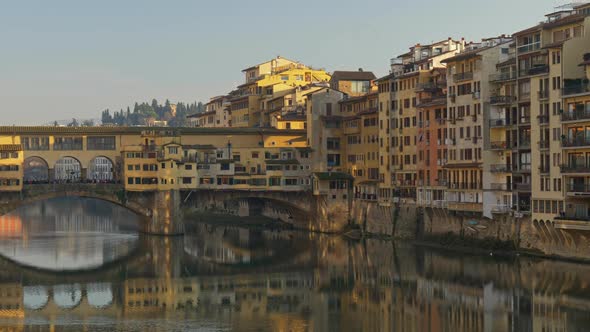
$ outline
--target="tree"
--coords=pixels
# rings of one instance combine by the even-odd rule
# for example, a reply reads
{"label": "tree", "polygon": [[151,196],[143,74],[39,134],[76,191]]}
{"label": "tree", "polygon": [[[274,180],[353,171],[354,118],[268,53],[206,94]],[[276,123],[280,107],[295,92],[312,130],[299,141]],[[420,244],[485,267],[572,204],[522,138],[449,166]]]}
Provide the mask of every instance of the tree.
{"label": "tree", "polygon": [[94,125],[94,121],[92,120],[83,120],[82,122],[82,126],[87,127],[93,127]]}
{"label": "tree", "polygon": [[79,125],[78,121],[74,118],[73,118],[71,122],[66,126],[71,127],[78,127]]}

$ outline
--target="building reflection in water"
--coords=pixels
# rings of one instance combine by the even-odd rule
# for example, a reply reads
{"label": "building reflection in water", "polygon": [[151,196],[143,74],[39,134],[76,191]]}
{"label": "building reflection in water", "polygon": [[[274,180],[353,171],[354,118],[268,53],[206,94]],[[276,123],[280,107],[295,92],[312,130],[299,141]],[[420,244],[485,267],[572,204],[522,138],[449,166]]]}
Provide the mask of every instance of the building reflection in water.
{"label": "building reflection in water", "polygon": [[350,243],[338,237],[292,232],[275,232],[199,225],[192,235],[181,238],[140,237],[136,257],[91,273],[65,275],[22,268],[7,261],[0,262],[0,325],[12,325],[18,330],[30,329],[32,324],[40,327],[80,329],[98,326],[114,330],[184,330],[198,327],[217,330],[263,331],[585,331],[590,324],[590,297],[588,278],[590,266],[528,258],[500,259],[459,254],[376,240]]}

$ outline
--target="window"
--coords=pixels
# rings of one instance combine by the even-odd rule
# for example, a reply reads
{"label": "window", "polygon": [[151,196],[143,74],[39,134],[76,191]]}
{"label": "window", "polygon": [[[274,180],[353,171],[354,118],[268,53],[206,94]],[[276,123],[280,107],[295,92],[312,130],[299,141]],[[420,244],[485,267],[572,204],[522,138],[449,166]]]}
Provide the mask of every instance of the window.
{"label": "window", "polygon": [[115,150],[116,148],[115,144],[116,140],[115,136],[96,136],[92,137],[87,137],[87,150]]}
{"label": "window", "polygon": [[340,148],[340,138],[333,137],[329,137],[328,139],[327,137],[327,149],[330,150],[339,150]]}
{"label": "window", "polygon": [[168,147],[168,153],[171,154],[178,154],[178,147]]}
{"label": "window", "polygon": [[340,154],[328,154],[327,157],[327,161],[328,167],[340,166],[341,165],[340,160]]}
{"label": "window", "polygon": [[351,92],[356,93],[368,93],[370,89],[370,81],[352,81],[351,84]]}
{"label": "window", "polygon": [[183,177],[182,182],[184,184],[191,184],[192,182],[192,178],[188,177]]}
{"label": "window", "polygon": [[53,149],[59,151],[82,150],[83,148],[82,138],[81,136],[79,137],[55,137],[54,140],[54,144]]}

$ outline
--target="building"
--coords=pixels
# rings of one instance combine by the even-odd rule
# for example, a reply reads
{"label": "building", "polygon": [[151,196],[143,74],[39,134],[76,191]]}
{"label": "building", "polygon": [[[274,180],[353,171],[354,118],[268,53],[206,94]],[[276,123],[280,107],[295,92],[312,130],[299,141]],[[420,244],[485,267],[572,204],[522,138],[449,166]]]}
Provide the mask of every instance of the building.
{"label": "building", "polygon": [[[426,144],[426,133],[431,134],[430,130],[423,130],[426,122],[427,108],[419,112],[417,105],[422,104],[427,107],[430,98],[441,96],[443,88],[441,81],[436,85],[438,73],[437,68],[446,68],[442,60],[452,57],[464,49],[466,43],[462,40],[458,41],[449,38],[442,41],[428,45],[422,45],[418,44],[410,48],[410,51],[391,60],[391,74],[377,81],[383,86],[387,81],[389,88],[381,88],[380,103],[390,108],[390,125],[389,136],[382,140],[390,142],[390,172],[385,164],[381,165],[380,173],[390,173],[391,182],[383,181],[380,186],[380,192],[395,199],[400,198],[403,203],[415,203],[417,196],[416,190],[419,177],[419,144],[424,148]],[[431,140],[429,147],[437,151],[441,151],[440,159],[436,161],[438,167],[439,160],[444,160],[443,149],[439,149],[437,140]],[[423,115],[421,132],[424,136],[419,137],[418,122],[419,113]],[[426,163],[425,151],[422,151],[422,162]],[[435,119],[436,113],[427,115]],[[423,171],[423,184],[427,173]],[[434,173],[430,169],[430,176],[435,177]],[[387,129],[380,133],[387,135]],[[436,104],[431,105],[436,110]],[[384,179],[390,177],[383,175]],[[381,115],[381,120],[385,120]]]}
{"label": "building", "polygon": [[334,71],[329,82],[331,88],[345,93],[350,96],[359,96],[367,94],[371,91],[372,81],[376,79],[375,75],[371,72],[366,72],[361,69],[357,71]]}
{"label": "building", "polygon": [[[324,83],[330,81],[330,75],[322,69],[316,69],[297,62],[280,57],[248,68],[243,70],[245,77],[245,83],[237,87],[237,90],[230,100],[231,114],[231,125],[234,127],[269,127],[271,122],[270,117],[270,113],[264,108],[266,103],[274,100],[277,96],[286,94],[285,91],[289,91],[296,87],[306,86],[311,84]],[[298,106],[296,104],[282,106]]]}
{"label": "building", "polygon": [[205,112],[193,114],[187,117],[190,122],[192,127],[231,127],[231,119],[230,104],[227,96],[217,96],[211,98],[209,102],[205,106]]}
{"label": "building", "polygon": [[590,37],[588,29],[588,13],[584,10],[589,7],[587,4],[574,7],[570,5],[561,7],[555,12],[546,15],[546,20],[530,28],[515,33],[517,78],[516,85],[517,105],[511,115],[517,117],[517,129],[513,129],[511,137],[518,152],[513,155],[513,177],[516,184],[515,207],[518,212],[532,213],[532,220],[550,220],[559,215],[567,214],[564,201],[571,196],[576,196],[575,192],[569,192],[567,183],[571,183],[571,177],[580,176],[575,167],[571,170],[568,165],[576,165],[576,157],[584,155],[578,150],[584,144],[576,139],[583,130],[583,122],[575,116],[571,117],[566,105],[572,101],[566,91],[565,84],[585,77],[584,68],[578,65],[590,48]]}
{"label": "building", "polygon": [[5,191],[15,191],[17,192],[22,190],[23,168],[23,152],[22,145],[18,144],[0,144],[0,192]]}
{"label": "building", "polygon": [[[445,166],[448,173],[449,186],[446,200],[448,209],[452,211],[470,212],[481,215],[484,211],[484,190],[494,192],[499,189],[500,193],[506,192],[508,188],[497,188],[484,178],[485,161],[483,152],[487,150],[487,143],[484,137],[484,124],[489,115],[488,101],[490,92],[489,77],[496,72],[496,64],[504,60],[504,55],[508,54],[510,40],[504,36],[495,38],[485,39],[480,43],[472,43],[467,46],[465,51],[443,61],[447,66],[448,102],[448,119],[447,126],[449,142],[448,147],[448,160]],[[486,217],[491,217],[491,213],[486,213]],[[486,208],[492,205],[487,204]]]}

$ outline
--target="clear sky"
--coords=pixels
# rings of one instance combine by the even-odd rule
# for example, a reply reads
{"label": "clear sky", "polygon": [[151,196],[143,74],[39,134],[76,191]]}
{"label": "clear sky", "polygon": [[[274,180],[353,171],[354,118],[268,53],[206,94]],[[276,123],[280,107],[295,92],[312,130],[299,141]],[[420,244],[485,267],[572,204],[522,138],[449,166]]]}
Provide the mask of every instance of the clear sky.
{"label": "clear sky", "polygon": [[148,101],[152,99],[190,102],[205,101],[211,96],[226,93],[243,81],[241,69],[279,55],[327,70],[372,70],[378,76],[387,74],[389,58],[404,52],[417,42],[427,43],[451,37],[471,40],[511,33],[535,24],[559,2],[555,0],[408,0],[404,1],[392,0],[300,0],[296,1],[238,0],[181,1],[123,0],[80,1],[76,0],[0,1],[0,125],[37,124],[72,118],[98,118],[103,109],[117,110],[138,101]]}

